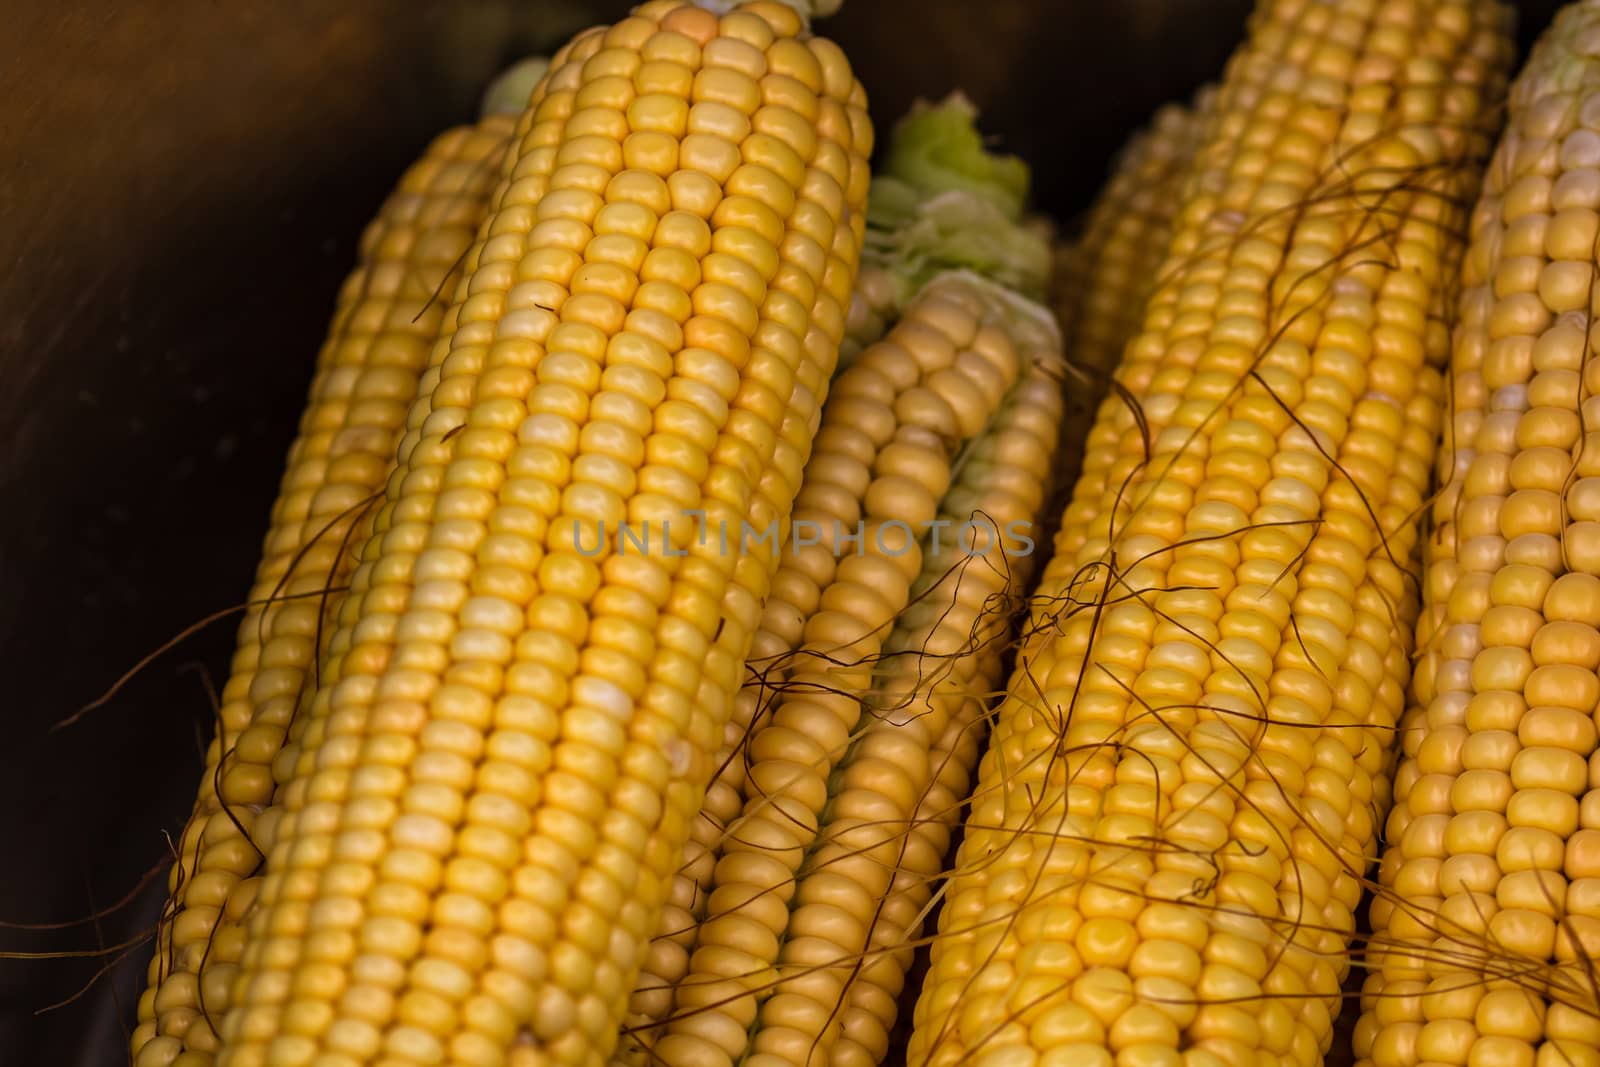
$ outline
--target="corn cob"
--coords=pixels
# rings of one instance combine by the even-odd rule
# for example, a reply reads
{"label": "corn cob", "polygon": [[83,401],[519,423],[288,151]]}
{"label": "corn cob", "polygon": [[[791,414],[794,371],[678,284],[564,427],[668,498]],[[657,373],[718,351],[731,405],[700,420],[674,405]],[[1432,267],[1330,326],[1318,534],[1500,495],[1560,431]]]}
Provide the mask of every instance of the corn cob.
{"label": "corn cob", "polygon": [[222,699],[216,736],[208,750],[200,791],[170,876],[171,904],[160,925],[130,1051],[136,1067],[163,1067],[181,1056],[186,1065],[209,1063],[218,1043],[213,1027],[226,1010],[241,945],[240,912],[254,891],[251,875],[261,859],[243,832],[272,794],[271,763],[289,726],[301,691],[314,677],[323,626],[355,567],[355,551],[371,528],[369,500],[380,491],[431,345],[441,329],[445,306],[434,294],[454,284],[456,266],[484,216],[515,121],[502,114],[440,135],[408,171],[361,238],[361,263],[344,284],[277,499]]}
{"label": "corn cob", "polygon": [[1064,326],[1065,350],[1076,366],[1098,380],[1111,376],[1126,342],[1138,332],[1144,305],[1157,280],[1169,242],[1183,184],[1216,96],[1214,86],[1198,91],[1192,105],[1171,104],[1164,107],[1117,154],[1109,180],[1090,208],[1081,237],[1059,246],[1051,284],[1051,302]]}
{"label": "corn cob", "polygon": [[549,59],[541,56],[532,56],[523,59],[509,67],[491,81],[486,88],[480,103],[480,115],[505,114],[514,118],[522,113],[537,86],[548,72],[550,65]]}
{"label": "corn cob", "polygon": [[[730,554],[692,539],[686,510],[721,524],[782,521],[793,498],[837,347],[863,229],[871,132],[862,91],[837,47],[803,33],[798,15],[781,3],[749,3],[721,17],[673,0],[653,0],[614,26],[583,33],[558,54],[521,120],[504,175],[412,412],[383,508],[343,609],[322,683],[277,764],[281,804],[256,820],[268,861],[224,1033],[223,1065],[605,1062],[662,893],[694,815],[775,557]],[[623,550],[624,522],[657,548]]]}
{"label": "corn cob", "polygon": [[[794,515],[822,539],[796,548],[780,570],[750,657],[755,680],[741,691],[692,847],[635,998],[627,1060],[709,1065],[750,1056],[750,1063],[880,1059],[906,962],[895,950],[917,918],[916,894],[937,872],[943,852],[915,844],[949,829],[952,803],[916,818],[930,788],[968,772],[977,741],[972,728],[1008,620],[983,614],[1016,588],[1026,562],[989,550],[951,571],[956,545],[894,532],[941,518],[959,528],[979,505],[1015,551],[1014,526],[1032,523],[1041,497],[1059,417],[1059,342],[1042,312],[1030,323],[979,278],[952,274],[929,285],[883,342],[870,347],[836,382]],[[956,450],[995,423],[969,456],[968,481],[949,489]],[[869,1014],[829,1013],[853,986]],[[857,555],[839,543],[840,532],[859,524],[866,532]],[[852,976],[851,962],[886,945],[891,953]],[[994,415],[1008,391],[1014,397],[998,420]],[[888,895],[884,912],[874,921],[874,904]]]}
{"label": "corn cob", "polygon": [[1405,574],[1441,404],[1446,308],[1459,251],[1460,201],[1472,195],[1510,48],[1505,9],[1475,0],[1327,4],[1266,0],[1229,68],[1186,188],[1160,284],[1116,374],[1143,411],[1108,397],[1089,441],[1106,474],[1080,478],[985,758],[914,1018],[909,1064],[1167,1065],[1316,1064],[1327,1047],[1382,786],[1386,744],[1400,710],[1414,596]]}
{"label": "corn cob", "polygon": [[1444,1063],[1522,1067],[1592,1067],[1600,1062],[1600,1016],[1592,966],[1600,947],[1600,759],[1593,716],[1600,701],[1600,525],[1600,439],[1595,432],[1600,365],[1589,340],[1600,181],[1600,3],[1588,0],[1565,7],[1542,38],[1512,90],[1508,129],[1495,153],[1474,218],[1453,352],[1450,420],[1437,467],[1443,489],[1433,507],[1412,705],[1401,725],[1402,752],[1371,918],[1373,934],[1354,1050],[1363,1067]]}
{"label": "corn cob", "polygon": [[[860,834],[862,847],[852,852],[831,841],[832,856],[820,852],[808,862],[808,878],[846,875],[849,864],[881,862],[874,853],[885,836],[899,837],[888,871],[890,884],[865,931],[864,949],[841,994],[839,1037],[827,1061],[840,1067],[883,1063],[888,1056],[902,989],[952,837],[986,731],[986,715],[1014,629],[1014,617],[1041,553],[973,560],[953,544],[928,552],[909,607],[888,644],[894,670],[884,687],[895,711],[941,698],[959,700],[927,758],[930,778],[905,832],[895,835],[893,822]],[[1025,358],[1024,379],[965,461],[958,465],[956,485],[943,501],[940,518],[955,528],[981,514],[1003,528],[1015,522],[1030,522],[1040,513],[1050,483],[1053,446],[1059,434],[1063,404],[1057,344],[1053,338],[1029,338],[1025,329],[1018,342],[1043,347],[1042,358]],[[871,727],[879,734],[901,725],[888,719]],[[809,891],[803,877],[797,892]],[[856,749],[871,745],[864,737]]]}
{"label": "corn cob", "polygon": [[[1067,403],[1053,484],[1064,494],[1083,471],[1087,438],[1124,346],[1139,330],[1140,318],[1166,256],[1179,199],[1215,99],[1215,87],[1207,86],[1196,94],[1193,106],[1168,105],[1116,155],[1110,179],[1092,204],[1083,231],[1074,241],[1057,244],[1049,297],[1061,326],[1068,366]],[[1115,452],[1103,448],[1095,453],[1088,471],[1100,478]],[[1053,538],[1056,528],[1053,523],[1041,528],[1041,535]]]}

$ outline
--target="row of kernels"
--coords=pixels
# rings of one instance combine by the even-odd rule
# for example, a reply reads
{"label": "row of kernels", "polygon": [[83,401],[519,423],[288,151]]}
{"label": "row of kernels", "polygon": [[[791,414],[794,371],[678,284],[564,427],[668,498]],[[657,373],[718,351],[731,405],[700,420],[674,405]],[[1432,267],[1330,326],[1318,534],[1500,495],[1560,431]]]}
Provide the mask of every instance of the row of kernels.
{"label": "row of kernels", "polygon": [[[908,614],[888,644],[905,649],[895,668],[911,676],[885,684],[891,698],[905,691],[917,713],[902,724],[897,705],[885,711],[856,743],[845,765],[854,769],[876,740],[905,739],[914,745],[898,759],[868,761],[876,768],[871,780],[853,784],[846,769],[842,790],[829,804],[835,815],[864,807],[850,795],[851,789],[865,789],[869,797],[894,800],[875,815],[876,842],[869,848],[840,854],[829,823],[819,833],[834,844],[820,847],[801,876],[793,929],[805,910],[809,883],[819,878],[839,887],[869,921],[849,939],[835,943],[838,959],[847,961],[877,945],[897,949],[908,945],[941,864],[949,827],[965,791],[976,749],[972,710],[949,716],[951,708],[977,709],[977,694],[957,691],[945,696],[915,696],[931,685],[941,688],[970,667],[980,679],[991,679],[998,660],[995,647],[972,646],[973,625],[948,610],[963,599],[986,605],[1017,582],[998,560],[975,560],[963,568],[953,546],[925,558],[919,603],[928,622],[920,625]],[[980,462],[968,461],[960,476],[973,486],[984,515],[1001,526],[1035,515],[1054,437],[1054,422],[1059,416],[1062,398],[1048,369],[1034,367],[1020,396],[1014,397],[974,451],[1023,452],[1036,486],[1029,499],[991,488],[987,493]],[[877,1063],[885,1053],[897,997],[909,961],[902,951],[873,959],[850,979],[848,1004],[839,1017],[836,1039],[826,1043],[833,1057],[870,1054]],[[911,655],[936,643],[960,659],[942,662],[929,680]],[[944,518],[952,522],[971,511],[946,508]],[[885,869],[895,874],[891,885],[878,886]],[[846,898],[830,895],[828,905],[835,908]],[[877,855],[890,845],[889,857]]]}
{"label": "row of kernels", "polygon": [[[695,886],[709,880],[709,855],[705,851],[710,842],[700,842],[694,865],[700,872],[689,878],[669,867],[658,873],[671,882],[673,896],[650,950],[651,955],[637,986],[633,1025],[647,1025],[663,1016],[670,1008],[670,994],[653,992],[681,975],[687,964],[687,924],[692,923],[692,910],[697,907],[700,890]],[[803,459],[810,428],[816,423],[815,401],[821,384],[817,367],[800,371],[805,381],[796,383],[797,397],[805,398],[797,410],[786,412],[780,434],[780,455],[789,457],[776,472],[777,478],[764,478],[752,503],[746,525],[760,528],[779,517],[785,499],[792,498],[799,475],[798,463]],[[829,344],[833,323],[838,320],[839,282],[848,272],[835,268],[840,253],[853,259],[855,227],[843,227],[834,232],[835,249],[829,253],[829,266],[822,278],[813,276],[802,282],[811,263],[806,258],[780,263],[774,285],[786,284],[793,295],[813,297],[818,303],[812,310],[813,323],[804,343],[807,369]],[[748,640],[752,619],[743,626],[726,627],[718,644],[742,651],[725,657],[731,676],[720,684],[727,687],[737,680],[734,669]],[[714,837],[721,827],[698,819],[695,829],[697,835],[709,829]],[[729,766],[727,750],[718,754],[719,769]],[[649,1031],[634,1038],[648,1044],[655,1036]],[[791,237],[805,242],[811,239],[804,233],[791,230]],[[753,583],[736,575],[734,584],[742,588]],[[765,593],[766,580],[751,590],[757,596]],[[812,341],[820,328],[823,334],[818,344]],[[728,731],[743,724],[728,722]],[[813,188],[809,178],[802,194]],[[784,253],[792,251],[790,244],[784,244]],[[804,242],[795,248],[804,253]],[[816,175],[815,168],[807,174]]]}
{"label": "row of kernels", "polygon": [[[303,687],[332,630],[318,634],[322,605],[314,595],[331,586],[330,603],[354,569],[354,551],[370,526],[369,496],[381,486],[400,427],[441,311],[430,303],[434,289],[446,283],[484,209],[510,129],[510,120],[499,118],[441,137],[403,178],[399,189],[363,237],[363,254],[376,259],[347,280],[333,324],[274,513],[254,597],[302,597],[253,609],[240,625],[240,643],[202,788],[212,804],[266,804],[272,797],[271,765],[279,753]],[[161,962],[170,950],[158,948],[152,991],[196,975],[194,1017],[175,1035],[175,1020],[163,1024],[167,1036],[182,1039],[142,1049],[136,1032],[134,1054],[139,1064],[165,1062],[181,1048],[208,1064],[218,1047],[215,1031],[230,1004],[230,981],[240,956],[242,908],[185,918],[183,904],[196,886],[223,879],[213,890],[227,899],[253,899],[255,880],[238,881],[252,872],[258,856],[252,846],[248,866],[207,862],[218,854],[196,854],[169,933],[176,966],[169,974]],[[199,822],[220,818],[202,804]],[[429,226],[421,233],[406,233],[407,224]]]}
{"label": "row of kernels", "polygon": [[[1566,894],[1562,877],[1539,862],[1554,859],[1542,834],[1565,820],[1556,810],[1572,800],[1537,787],[1517,797],[1508,772],[1522,746],[1513,732],[1530,710],[1520,695],[1531,674],[1524,650],[1544,621],[1537,612],[1545,585],[1528,566],[1560,568],[1536,540],[1547,530],[1535,495],[1546,473],[1538,450],[1521,459],[1522,446],[1559,436],[1552,420],[1532,411],[1526,384],[1535,373],[1528,361],[1542,320],[1535,307],[1511,298],[1540,291],[1538,273],[1526,283],[1528,256],[1541,255],[1544,231],[1534,184],[1517,179],[1541,168],[1542,151],[1509,135],[1491,172],[1491,188],[1480,203],[1466,283],[1482,287],[1463,300],[1453,417],[1461,450],[1445,475],[1454,478],[1434,512],[1443,534],[1429,560],[1428,600],[1450,606],[1419,630],[1419,640],[1434,647],[1418,675],[1418,695],[1435,731],[1406,740],[1407,763],[1400,768],[1390,838],[1403,846],[1385,857],[1385,882],[1422,906],[1414,913],[1383,897],[1374,905],[1373,924],[1389,936],[1424,944],[1443,934],[1440,949],[1469,952],[1494,927],[1508,949],[1537,951],[1544,938],[1537,915]],[[1539,1027],[1519,1037],[1458,1022],[1453,1030],[1418,1026],[1423,1015],[1400,1007],[1409,960],[1396,954],[1369,980],[1356,1051],[1374,1064],[1400,1062],[1411,1054],[1456,1063],[1494,1051],[1496,1062],[1534,1063]],[[1558,298],[1566,272],[1558,267],[1543,290]],[[1461,971],[1455,984],[1482,990],[1478,975]],[[1515,800],[1518,820],[1546,824],[1511,827],[1506,815]],[[1493,196],[1495,181],[1517,189],[1503,201]],[[1502,254],[1491,279],[1486,256],[1496,249]],[[1557,349],[1564,332],[1557,326],[1545,335]],[[1510,484],[1512,462],[1519,465],[1519,486]],[[1483,575],[1462,589],[1460,577]],[[1532,730],[1548,716],[1532,715]],[[1535,837],[1509,832],[1533,829]]]}

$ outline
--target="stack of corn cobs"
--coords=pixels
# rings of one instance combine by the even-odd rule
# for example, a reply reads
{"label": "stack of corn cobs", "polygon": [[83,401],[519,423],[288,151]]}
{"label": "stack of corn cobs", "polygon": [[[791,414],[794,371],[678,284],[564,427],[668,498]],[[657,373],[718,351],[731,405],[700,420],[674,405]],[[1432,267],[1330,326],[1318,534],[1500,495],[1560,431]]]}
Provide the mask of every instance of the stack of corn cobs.
{"label": "stack of corn cobs", "polygon": [[[433,142],[373,221],[335,315],[275,508],[193,815],[182,836],[131,1050],[136,1067],[968,1065],[975,1067],[1259,1067],[1356,1061],[1364,1067],[1600,1066],[1600,365],[1590,323],[1600,229],[1600,0],[1570,4],[1515,75],[1509,12],[1493,0],[1261,0],[1221,79],[1140,132],[1071,241],[1028,213],[1027,167],[989,150],[962,98],[917,107],[878,145],[848,59],[796,5],[650,0],[617,24],[581,34],[508,94],[511,108]],[[1335,1033],[1343,995],[1360,989],[1360,1021]]]}

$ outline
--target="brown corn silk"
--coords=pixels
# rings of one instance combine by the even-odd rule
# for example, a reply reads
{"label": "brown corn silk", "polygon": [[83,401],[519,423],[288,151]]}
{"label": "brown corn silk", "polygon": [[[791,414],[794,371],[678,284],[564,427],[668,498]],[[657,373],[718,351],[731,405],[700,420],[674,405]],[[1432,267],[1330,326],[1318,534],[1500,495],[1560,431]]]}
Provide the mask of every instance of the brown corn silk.
{"label": "brown corn silk", "polygon": [[[653,0],[617,24],[582,33],[558,54],[526,111],[408,420],[374,529],[343,605],[320,685],[275,764],[279,802],[255,821],[266,862],[218,1058],[225,1067],[342,1063],[604,1063],[706,783],[777,554],[718,552],[716,539],[697,541],[686,512],[703,512],[707,525],[768,525],[788,518],[837,350],[862,235],[871,135],[863,92],[838,47],[805,32],[788,6],[757,1],[718,16],[691,4]],[[649,541],[623,545],[622,524]]]}
{"label": "brown corn silk", "polygon": [[1511,51],[1506,9],[1478,0],[1325,3],[1267,0],[1251,16],[1248,39],[1231,60],[1187,183],[1160,283],[1116,374],[1139,408],[1114,395],[1105,400],[985,757],[915,1013],[908,1063],[1166,1064],[1319,1063],[1329,1043],[1364,873],[1388,799],[1387,754],[1402,706],[1417,591],[1409,569],[1443,402],[1443,366],[1466,208],[1476,189]]}
{"label": "brown corn silk", "polygon": [[167,907],[162,917],[130,1051],[135,1067],[163,1067],[186,1053],[186,1067],[209,1063],[218,1047],[215,1029],[228,1006],[242,947],[241,916],[256,892],[261,857],[250,837],[257,813],[273,798],[271,767],[332,632],[331,622],[370,530],[374,496],[381,491],[432,344],[443,329],[458,264],[484,217],[515,120],[496,115],[440,135],[404,175],[361,238],[361,263],[344,284],[283,478],[238,640],[193,814],[178,842]]}
{"label": "brown corn silk", "polygon": [[1451,404],[1437,469],[1443,489],[1433,505],[1412,701],[1401,724],[1402,749],[1371,920],[1372,934],[1354,1051],[1362,1067],[1434,1062],[1523,1067],[1590,1067],[1600,1063],[1600,1013],[1593,960],[1600,951],[1600,758],[1594,716],[1600,698],[1600,403],[1600,364],[1590,339],[1600,187],[1600,3],[1582,2],[1565,7],[1544,35],[1512,89],[1508,121],[1474,213],[1453,350]]}
{"label": "brown corn silk", "polygon": [[1050,315],[973,274],[940,275],[924,287],[883,340],[868,346],[834,382],[793,517],[816,543],[787,545],[718,760],[719,776],[706,797],[635,998],[620,1062],[680,1064],[877,1064],[886,1056],[899,993],[982,736],[981,725],[1037,545],[1027,537],[1044,501],[1062,409],[1060,340]]}

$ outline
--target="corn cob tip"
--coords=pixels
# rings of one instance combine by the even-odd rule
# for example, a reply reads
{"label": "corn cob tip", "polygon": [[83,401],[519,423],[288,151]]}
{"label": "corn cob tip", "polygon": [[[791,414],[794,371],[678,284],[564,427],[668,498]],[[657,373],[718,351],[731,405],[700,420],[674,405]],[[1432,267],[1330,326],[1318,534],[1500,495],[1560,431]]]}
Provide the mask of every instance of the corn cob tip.
{"label": "corn cob tip", "polygon": [[532,56],[520,60],[503,71],[492,80],[484,92],[480,107],[480,117],[502,114],[517,115],[525,109],[535,89],[550,68],[550,59],[540,56]]}
{"label": "corn cob tip", "polygon": [[[797,13],[804,25],[809,26],[811,20],[836,14],[842,5],[842,0],[776,0]],[[729,13],[749,0],[691,0],[694,4],[719,16]]]}
{"label": "corn cob tip", "polygon": [[1013,222],[1021,220],[1030,194],[1031,170],[1020,157],[992,151],[977,123],[978,107],[958,89],[938,102],[919,99],[892,129],[883,169],[886,174],[931,192],[960,190],[977,194],[1003,212]]}
{"label": "corn cob tip", "polygon": [[1011,324],[1023,328],[1030,337],[1039,336],[1058,349],[1062,340],[1060,327],[1055,315],[1046,305],[1023,294],[1011,287],[970,269],[954,269],[940,272],[929,279],[923,289],[931,292],[948,285],[959,284],[987,302],[991,308],[1000,311]]}

